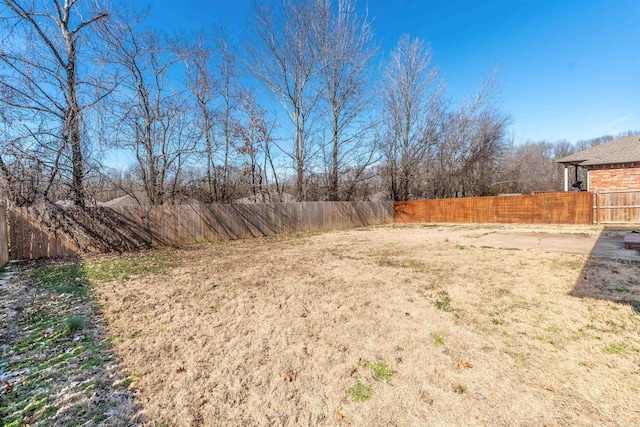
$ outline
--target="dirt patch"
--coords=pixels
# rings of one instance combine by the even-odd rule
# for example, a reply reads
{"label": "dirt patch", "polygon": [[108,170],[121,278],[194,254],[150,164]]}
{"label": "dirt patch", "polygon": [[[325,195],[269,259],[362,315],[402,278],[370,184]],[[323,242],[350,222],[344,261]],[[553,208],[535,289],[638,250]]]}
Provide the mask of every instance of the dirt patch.
{"label": "dirt patch", "polygon": [[[640,424],[640,317],[628,301],[640,301],[640,291],[634,282],[625,288],[624,300],[614,302],[605,294],[574,293],[580,280],[597,289],[606,275],[594,273],[604,266],[588,265],[588,256],[509,248],[494,248],[468,242],[501,231],[587,234],[590,243],[600,230],[588,227],[428,226],[387,226],[319,234],[258,239],[211,244],[170,252],[182,261],[161,275],[116,273],[96,287],[117,352],[139,388],[144,411],[151,422],[177,426],[216,425],[635,425]],[[615,262],[616,274],[627,278],[637,276],[637,266]],[[106,270],[110,258],[99,261]]]}

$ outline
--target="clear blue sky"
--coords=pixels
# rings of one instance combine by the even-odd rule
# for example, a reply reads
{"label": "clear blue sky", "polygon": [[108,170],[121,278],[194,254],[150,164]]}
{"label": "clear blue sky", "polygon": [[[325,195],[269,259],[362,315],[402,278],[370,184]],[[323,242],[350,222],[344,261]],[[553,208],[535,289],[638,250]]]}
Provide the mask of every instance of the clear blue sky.
{"label": "clear blue sky", "polygon": [[[432,45],[433,60],[447,84],[447,94],[455,100],[473,94],[485,77],[499,67],[501,108],[512,117],[510,131],[518,142],[529,140],[578,140],[629,130],[640,130],[640,0],[549,0],[527,1],[520,0],[480,1],[434,0],[369,0],[368,9],[384,52],[388,52],[404,32],[420,37]],[[205,28],[214,23],[224,23],[241,37],[250,7],[250,0],[156,0],[151,2],[150,25],[170,31],[182,30],[193,31]],[[363,10],[368,3],[360,1]]]}

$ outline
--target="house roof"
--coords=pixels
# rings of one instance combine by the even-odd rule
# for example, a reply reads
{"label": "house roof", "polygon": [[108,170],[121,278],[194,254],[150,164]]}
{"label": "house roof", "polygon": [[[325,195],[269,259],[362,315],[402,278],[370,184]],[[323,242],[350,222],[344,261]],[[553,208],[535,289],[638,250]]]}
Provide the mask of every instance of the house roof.
{"label": "house roof", "polygon": [[558,163],[585,166],[594,165],[627,163],[640,161],[640,134],[628,136],[615,139],[603,144],[598,145],[590,149],[581,151],[557,160]]}

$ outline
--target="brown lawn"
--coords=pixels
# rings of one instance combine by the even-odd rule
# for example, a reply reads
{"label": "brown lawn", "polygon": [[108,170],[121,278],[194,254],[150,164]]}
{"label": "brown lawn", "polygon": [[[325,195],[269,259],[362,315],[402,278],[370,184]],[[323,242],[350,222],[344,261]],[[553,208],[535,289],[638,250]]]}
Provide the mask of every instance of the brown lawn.
{"label": "brown lawn", "polygon": [[640,314],[640,302],[633,305],[624,301],[640,301],[640,267],[632,264],[592,259],[587,255],[546,252],[537,249],[493,248],[473,242],[493,232],[546,232],[596,237],[601,230],[593,227],[433,226],[383,226],[382,227],[220,243],[167,251],[181,260],[166,274],[123,275],[119,280],[99,283],[96,288],[118,356],[134,378],[149,425],[325,426],[526,425],[640,425]]}

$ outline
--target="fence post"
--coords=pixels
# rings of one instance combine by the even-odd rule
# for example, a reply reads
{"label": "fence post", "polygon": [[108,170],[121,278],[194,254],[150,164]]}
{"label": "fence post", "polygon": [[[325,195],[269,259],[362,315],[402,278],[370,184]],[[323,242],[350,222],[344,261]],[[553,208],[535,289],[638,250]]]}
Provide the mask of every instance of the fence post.
{"label": "fence post", "polygon": [[595,204],[595,208],[596,224],[599,225],[600,223],[600,194],[597,190],[594,194],[596,203]]}
{"label": "fence post", "polygon": [[8,237],[7,218],[7,214],[6,207],[0,204],[0,268],[4,267],[8,262]]}

